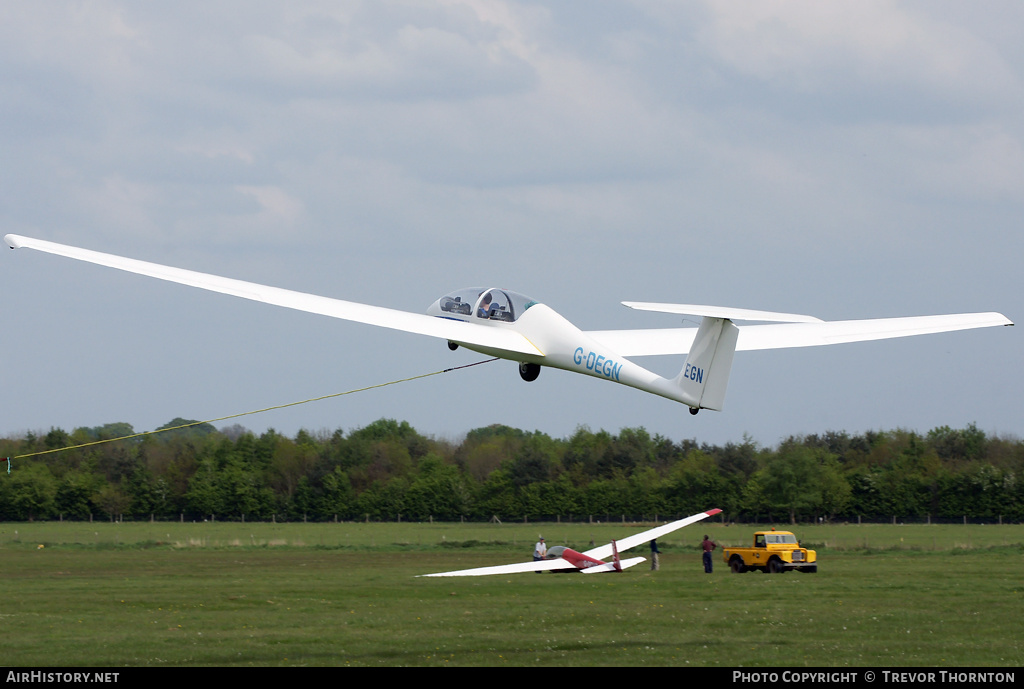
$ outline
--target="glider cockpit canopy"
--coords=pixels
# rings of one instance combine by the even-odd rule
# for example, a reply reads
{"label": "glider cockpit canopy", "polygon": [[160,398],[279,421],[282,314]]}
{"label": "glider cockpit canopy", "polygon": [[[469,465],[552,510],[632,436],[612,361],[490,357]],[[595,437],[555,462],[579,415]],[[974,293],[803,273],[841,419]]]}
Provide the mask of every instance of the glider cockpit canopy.
{"label": "glider cockpit canopy", "polygon": [[514,322],[528,309],[539,302],[519,293],[497,288],[468,288],[449,293],[436,301],[426,312],[430,315],[465,321],[478,319],[507,322]]}

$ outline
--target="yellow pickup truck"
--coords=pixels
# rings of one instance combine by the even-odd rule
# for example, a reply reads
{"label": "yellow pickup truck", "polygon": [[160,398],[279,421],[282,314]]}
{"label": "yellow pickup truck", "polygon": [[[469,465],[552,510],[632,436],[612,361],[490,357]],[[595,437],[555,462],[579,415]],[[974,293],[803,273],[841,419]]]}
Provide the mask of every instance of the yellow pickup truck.
{"label": "yellow pickup truck", "polygon": [[771,573],[783,573],[791,569],[809,573],[817,573],[817,564],[816,551],[801,547],[795,535],[787,531],[777,531],[773,530],[755,532],[752,547],[723,547],[723,557],[733,573],[742,573],[755,570]]}

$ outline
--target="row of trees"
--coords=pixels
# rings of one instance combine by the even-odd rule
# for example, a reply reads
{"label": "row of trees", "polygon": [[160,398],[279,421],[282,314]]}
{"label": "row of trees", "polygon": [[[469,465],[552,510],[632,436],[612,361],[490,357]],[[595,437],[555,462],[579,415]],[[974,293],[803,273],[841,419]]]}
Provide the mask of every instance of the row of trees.
{"label": "row of trees", "polygon": [[[0,457],[13,457],[11,472],[0,476],[0,520],[121,518],[132,519],[363,520],[450,520],[669,517],[721,506],[729,519],[766,521],[887,519],[961,519],[1018,521],[1024,519],[1024,443],[1018,439],[988,436],[972,424],[965,429],[937,428],[924,435],[902,430],[851,435],[840,431],[787,439],[774,448],[761,447],[750,440],[718,446],[651,436],[642,428],[625,428],[616,435],[580,427],[569,439],[497,425],[474,430],[459,444],[422,436],[407,423],[384,419],[352,432],[300,432],[292,439],[271,430],[258,436],[238,426],[218,430],[206,424],[143,437],[42,454],[49,450],[131,435],[131,426],[121,423],[0,440]],[[166,426],[177,427],[189,422],[177,418]]]}

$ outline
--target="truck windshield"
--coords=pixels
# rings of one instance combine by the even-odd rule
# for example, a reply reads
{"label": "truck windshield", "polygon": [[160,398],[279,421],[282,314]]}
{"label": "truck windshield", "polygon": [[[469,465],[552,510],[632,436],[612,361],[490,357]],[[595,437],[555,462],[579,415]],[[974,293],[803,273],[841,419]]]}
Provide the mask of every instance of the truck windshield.
{"label": "truck windshield", "polygon": [[797,542],[795,535],[791,534],[766,534],[767,544],[796,544]]}

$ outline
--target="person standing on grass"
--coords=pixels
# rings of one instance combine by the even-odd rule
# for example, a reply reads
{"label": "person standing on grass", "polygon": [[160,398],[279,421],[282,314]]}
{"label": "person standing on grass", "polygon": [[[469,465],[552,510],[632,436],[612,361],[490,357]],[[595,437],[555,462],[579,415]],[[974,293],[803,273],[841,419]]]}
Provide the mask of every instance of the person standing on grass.
{"label": "person standing on grass", "polygon": [[712,553],[718,544],[711,540],[708,535],[704,535],[704,539],[701,545],[703,553],[702,557],[705,573],[712,573],[713,566],[712,561]]}
{"label": "person standing on grass", "polygon": [[[536,544],[535,549],[533,555],[533,561],[535,562],[544,560],[546,555],[546,547],[545,540],[542,536]],[[540,569],[536,573],[541,573]]]}

